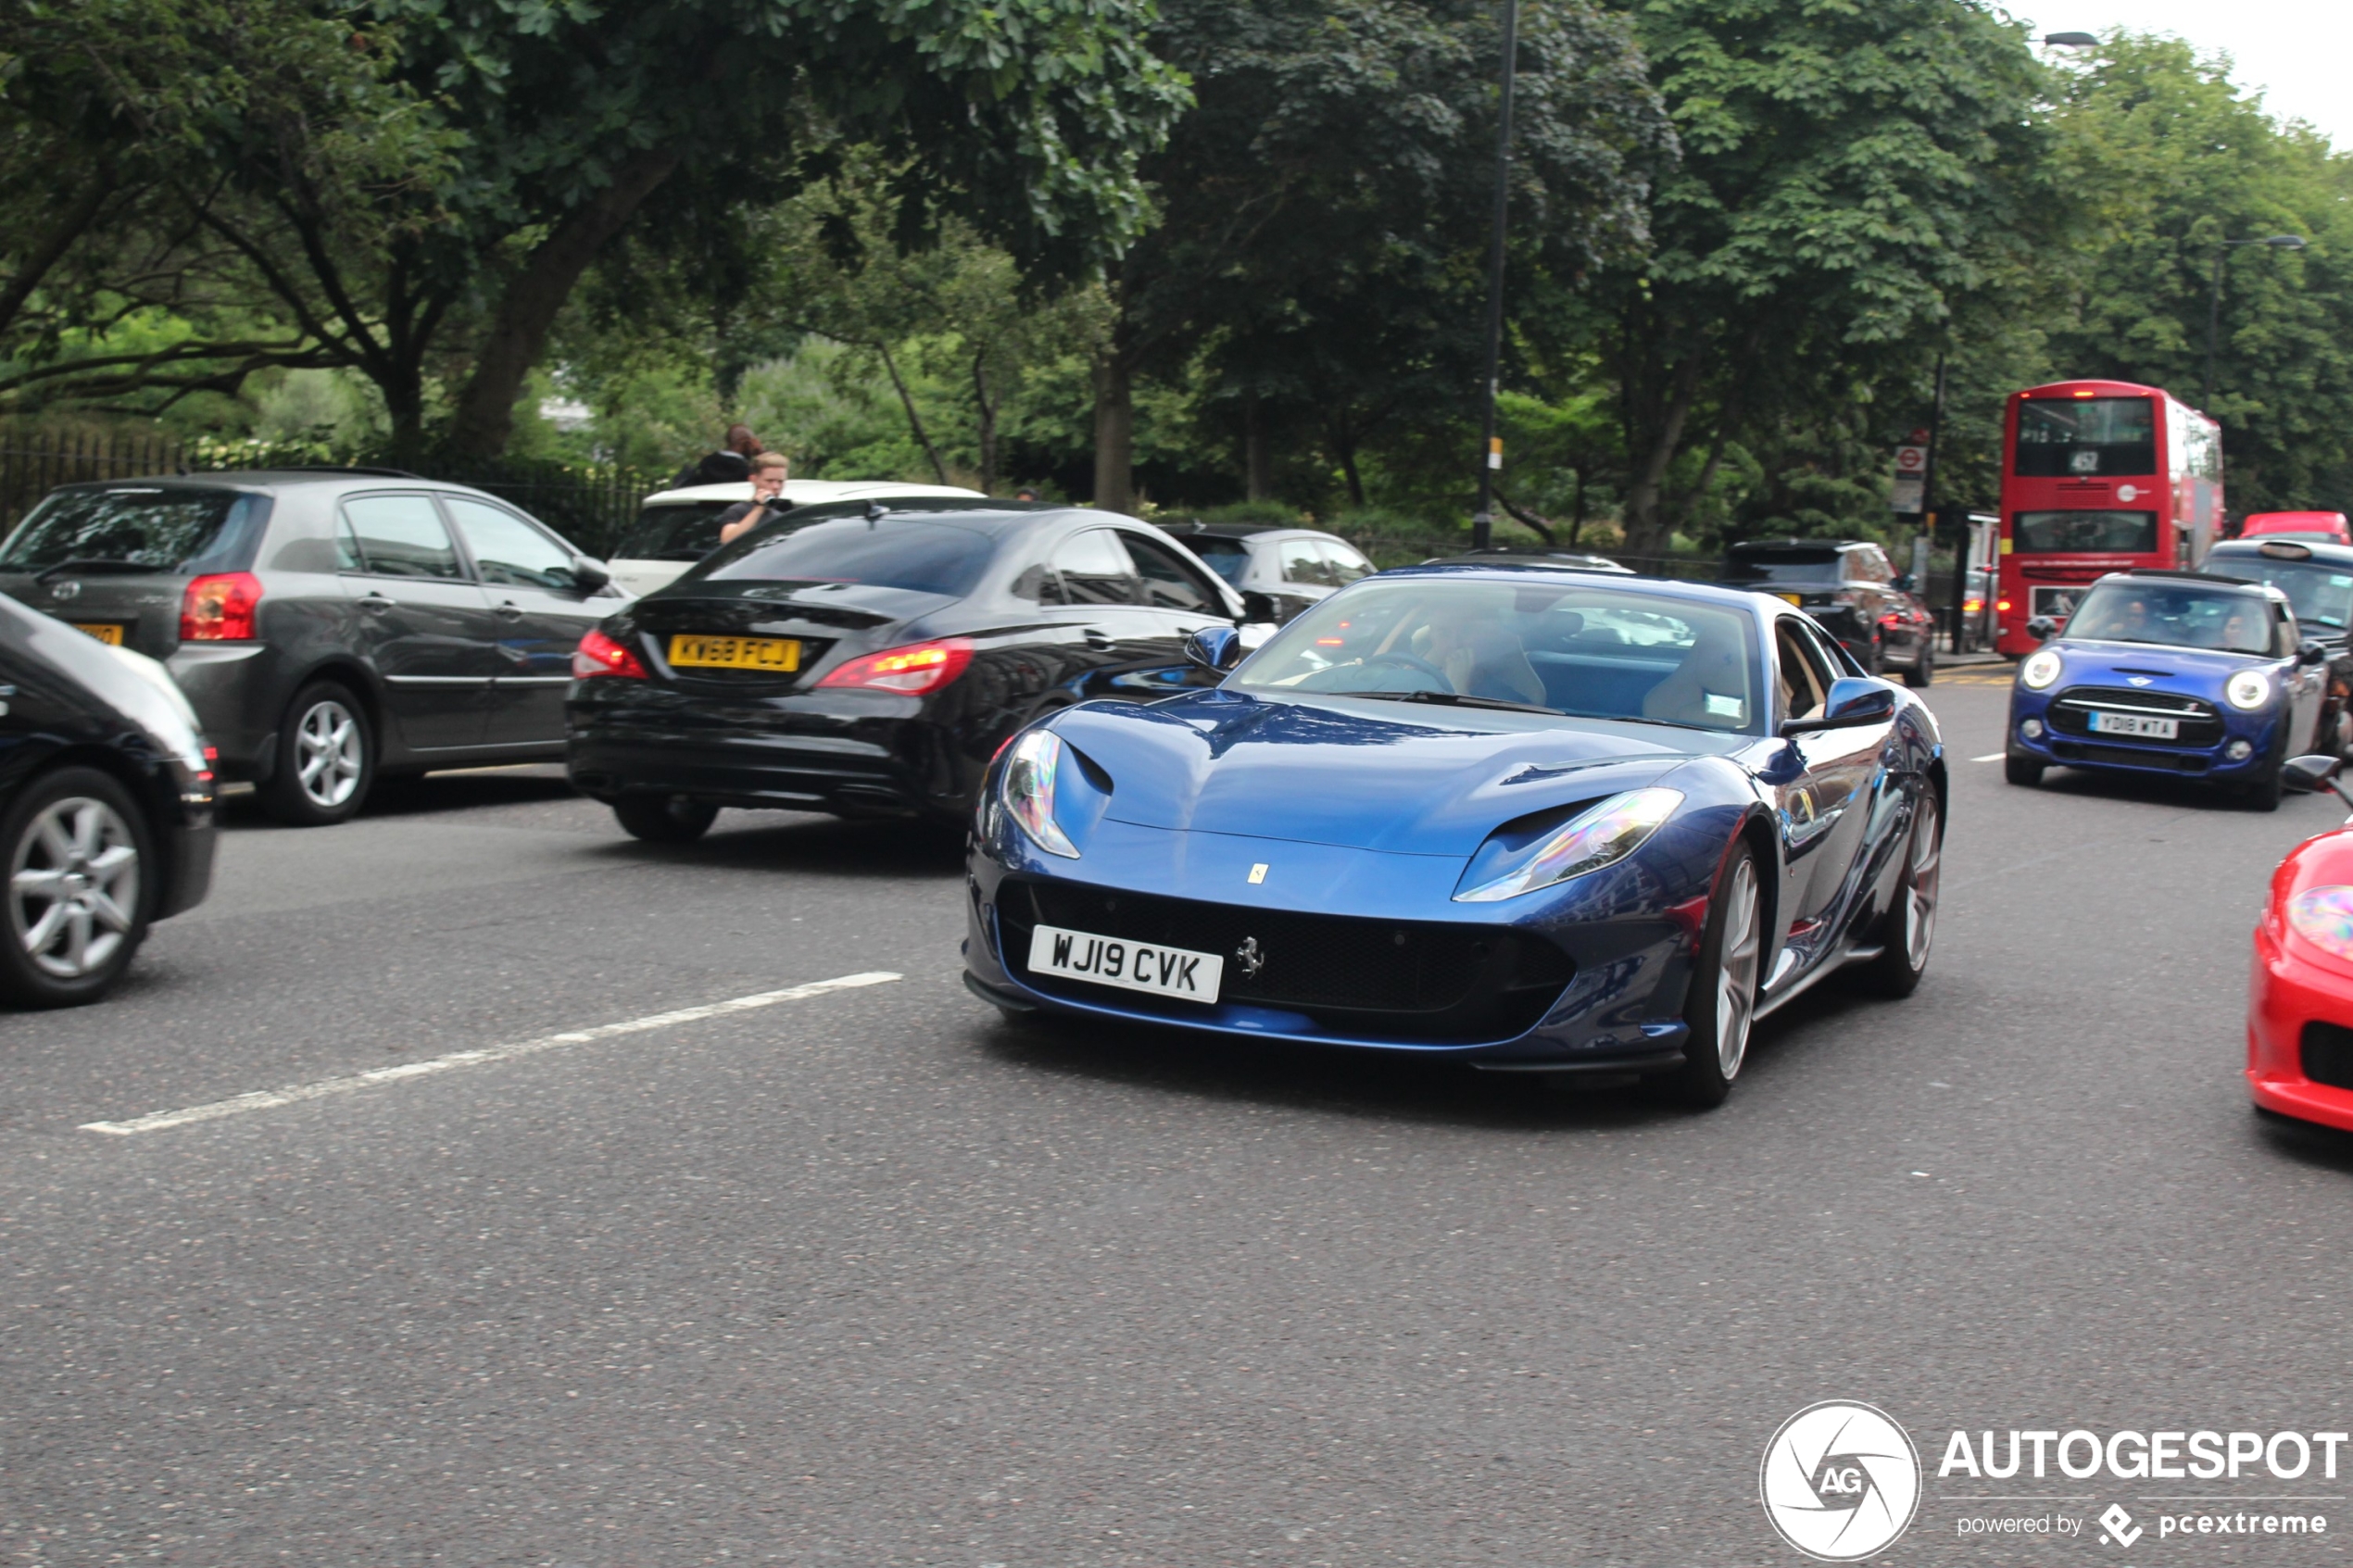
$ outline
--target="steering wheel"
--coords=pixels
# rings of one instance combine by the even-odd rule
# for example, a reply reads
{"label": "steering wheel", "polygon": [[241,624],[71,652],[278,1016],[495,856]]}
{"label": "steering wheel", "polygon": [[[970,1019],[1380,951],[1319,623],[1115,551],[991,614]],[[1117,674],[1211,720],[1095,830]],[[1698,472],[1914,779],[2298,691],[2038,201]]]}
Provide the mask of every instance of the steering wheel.
{"label": "steering wheel", "polygon": [[1365,660],[1359,668],[1367,671],[1386,665],[1402,667],[1428,676],[1436,683],[1436,690],[1449,692],[1453,690],[1453,683],[1442,671],[1428,661],[1409,653],[1392,651],[1377,655]]}

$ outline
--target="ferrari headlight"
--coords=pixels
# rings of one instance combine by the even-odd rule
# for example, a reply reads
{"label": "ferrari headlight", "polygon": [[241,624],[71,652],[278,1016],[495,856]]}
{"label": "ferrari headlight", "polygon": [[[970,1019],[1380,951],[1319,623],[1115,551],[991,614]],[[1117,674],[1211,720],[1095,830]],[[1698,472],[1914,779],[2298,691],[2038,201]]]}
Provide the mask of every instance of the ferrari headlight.
{"label": "ferrari headlight", "polygon": [[2262,672],[2255,670],[2243,670],[2233,674],[2225,684],[2224,696],[2233,708],[2249,710],[2263,707],[2272,695],[2271,684]]}
{"label": "ferrari headlight", "polygon": [[2353,886],[2327,885],[2307,889],[2287,903],[2286,920],[2297,935],[2342,960],[2353,961]]}
{"label": "ferrari headlight", "polygon": [[1482,850],[1466,875],[1481,877],[1478,884],[1458,890],[1453,901],[1473,902],[1497,901],[1552,885],[1613,864],[1638,849],[1675,810],[1684,798],[1678,790],[1654,786],[1623,793],[1598,803],[1554,832],[1519,847],[1493,855]]}
{"label": "ferrari headlight", "polygon": [[1058,857],[1076,859],[1079,853],[1054,818],[1056,783],[1064,750],[1059,737],[1050,731],[1035,730],[1022,735],[1009,749],[1000,784],[1001,802],[1023,832],[1038,848]]}
{"label": "ferrari headlight", "polygon": [[2028,688],[2039,691],[2048,688],[2057,680],[2063,670],[2063,659],[2058,651],[2045,648],[2037,651],[2026,659],[2020,667],[2020,681]]}

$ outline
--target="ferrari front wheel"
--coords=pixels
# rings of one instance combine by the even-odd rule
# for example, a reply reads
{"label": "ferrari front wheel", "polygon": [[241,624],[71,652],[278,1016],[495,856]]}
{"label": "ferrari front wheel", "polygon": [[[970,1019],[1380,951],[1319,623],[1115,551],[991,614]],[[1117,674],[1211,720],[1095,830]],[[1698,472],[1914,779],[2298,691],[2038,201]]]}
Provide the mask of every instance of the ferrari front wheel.
{"label": "ferrari front wheel", "polygon": [[1744,1062],[1755,1014],[1764,922],[1762,895],[1754,853],[1743,844],[1736,846],[1722,869],[1697,954],[1684,1011],[1688,1031],[1683,1065],[1667,1081],[1675,1099],[1699,1110],[1722,1104]]}
{"label": "ferrari front wheel", "polygon": [[1859,970],[1859,978],[1868,988],[1889,997],[1909,997],[1918,986],[1927,966],[1933,935],[1941,880],[1942,817],[1936,794],[1924,790],[1918,799],[1903,868],[1889,906],[1877,926],[1881,953]]}

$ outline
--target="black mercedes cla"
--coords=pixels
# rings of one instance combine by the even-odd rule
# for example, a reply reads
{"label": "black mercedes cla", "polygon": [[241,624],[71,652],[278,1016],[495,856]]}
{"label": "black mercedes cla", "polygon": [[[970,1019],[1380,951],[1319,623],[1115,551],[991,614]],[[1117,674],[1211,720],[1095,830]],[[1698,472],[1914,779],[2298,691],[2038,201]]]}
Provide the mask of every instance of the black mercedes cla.
{"label": "black mercedes cla", "polygon": [[624,829],[641,838],[679,843],[701,834],[723,805],[964,822],[988,764],[1009,735],[1040,713],[1095,696],[1147,701],[1176,692],[1194,677],[1181,646],[1195,629],[1267,619],[1161,530],[1126,517],[1061,507],[945,500],[799,508],[710,555],[674,583],[626,606],[582,640],[568,698],[568,771],[577,788],[611,805]]}

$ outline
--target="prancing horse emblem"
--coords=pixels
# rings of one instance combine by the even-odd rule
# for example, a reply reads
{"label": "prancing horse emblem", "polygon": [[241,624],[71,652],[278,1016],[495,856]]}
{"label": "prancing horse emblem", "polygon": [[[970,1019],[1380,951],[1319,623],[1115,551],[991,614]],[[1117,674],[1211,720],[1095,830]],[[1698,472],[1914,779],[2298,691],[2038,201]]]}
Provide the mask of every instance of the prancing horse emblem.
{"label": "prancing horse emblem", "polygon": [[1255,978],[1264,967],[1265,958],[1254,936],[1247,937],[1236,950],[1234,955],[1243,972],[1245,978]]}

